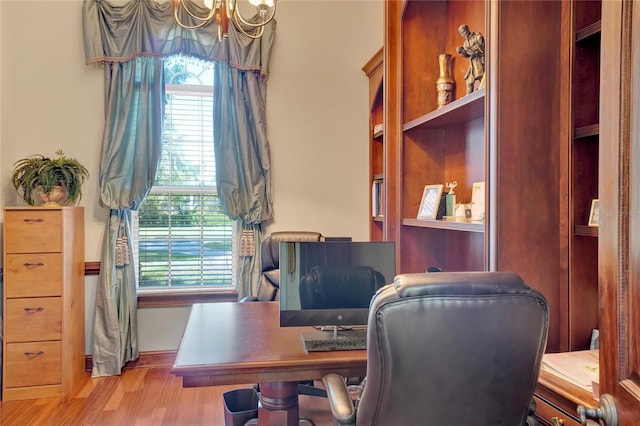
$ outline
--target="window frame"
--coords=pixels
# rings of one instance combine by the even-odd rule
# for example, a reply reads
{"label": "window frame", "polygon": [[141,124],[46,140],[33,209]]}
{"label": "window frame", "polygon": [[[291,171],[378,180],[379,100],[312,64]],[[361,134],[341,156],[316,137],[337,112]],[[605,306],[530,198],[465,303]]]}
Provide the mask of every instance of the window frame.
{"label": "window frame", "polygon": [[[138,307],[179,306],[190,305],[194,303],[238,301],[237,284],[237,265],[240,260],[237,246],[238,220],[231,220],[232,256],[232,284],[228,286],[208,287],[161,287],[157,288],[139,287],[139,283],[136,279],[136,287],[138,298]],[[213,96],[213,87],[205,85],[181,84],[165,84],[165,94],[173,95]],[[132,216],[132,227],[135,262],[135,274],[139,275],[138,248],[139,235],[138,230],[138,210]],[[192,188],[174,189],[168,192],[168,186],[155,186],[151,188],[150,193],[172,194],[185,193],[193,193]],[[198,188],[198,192],[204,194],[217,194],[217,189],[207,188]]]}

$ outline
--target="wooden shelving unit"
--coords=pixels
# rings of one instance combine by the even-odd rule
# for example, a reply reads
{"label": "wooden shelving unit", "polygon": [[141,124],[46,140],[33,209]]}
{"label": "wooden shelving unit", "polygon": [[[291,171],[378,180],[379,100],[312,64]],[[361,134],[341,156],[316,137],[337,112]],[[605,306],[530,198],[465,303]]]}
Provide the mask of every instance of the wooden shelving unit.
{"label": "wooden shelving unit", "polygon": [[573,137],[570,142],[570,218],[573,231],[570,236],[569,245],[570,261],[569,274],[568,327],[565,343],[560,349],[564,351],[588,349],[593,329],[598,328],[598,228],[587,226],[592,200],[598,198],[599,143],[600,67],[601,1],[571,1],[571,8],[571,69],[571,90],[570,121],[573,127]]}
{"label": "wooden shelving unit", "polygon": [[384,136],[383,107],[383,57],[384,51],[381,47],[368,62],[364,65],[362,69],[369,78],[369,104],[370,108],[369,135],[370,169],[369,178],[371,196],[370,199],[370,204],[372,211],[374,208],[374,192],[371,187],[375,181],[381,181],[381,192],[378,196],[378,203],[382,211],[375,215],[370,215],[370,241],[382,241],[384,230],[384,209],[385,205],[384,200],[385,185],[386,187],[384,168]]}
{"label": "wooden shelving unit", "polygon": [[[434,265],[446,271],[499,270],[517,272],[528,284],[545,295],[550,311],[547,352],[588,350],[593,329],[600,329],[600,389],[615,395],[621,424],[637,422],[640,369],[636,361],[638,321],[633,308],[640,299],[639,233],[637,188],[640,170],[633,153],[638,151],[636,103],[640,102],[638,52],[637,3],[618,0],[481,1],[469,0],[385,0],[384,83],[384,138],[382,157],[372,148],[372,169],[384,175],[386,190],[384,226],[371,234],[396,243],[397,273],[422,272]],[[459,203],[469,201],[473,182],[485,181],[485,223],[459,223],[452,221],[424,221],[416,219],[424,185],[448,183],[458,181],[456,192]],[[535,395],[542,424],[578,424],[577,405],[596,407],[598,402],[545,374]],[[463,41],[457,30],[462,23],[485,36],[486,89],[466,95],[464,77],[469,62],[455,53]],[[436,80],[439,73],[437,55],[449,52],[454,58],[455,101],[437,110]],[[591,202],[600,199],[600,227],[588,226]]]}
{"label": "wooden shelving unit", "polygon": [[[561,109],[562,49],[558,42],[562,25],[560,11],[562,2],[499,2],[464,0],[417,1],[386,2],[385,73],[385,171],[387,198],[384,239],[396,241],[399,272],[421,272],[434,265],[446,271],[509,270],[519,272],[528,283],[544,292],[557,310],[560,304],[559,288],[566,285],[566,258],[547,256],[551,252],[560,253],[563,237],[565,247],[567,235],[559,222],[569,220],[559,216],[558,201],[563,198],[558,183],[567,172],[565,165],[556,161],[562,141],[561,116],[550,114],[550,108]],[[470,203],[473,182],[485,182],[485,218],[484,222],[418,221],[416,217],[424,186],[458,181],[455,191],[459,203]],[[481,32],[485,39],[486,88],[467,94],[464,76],[470,63],[455,50],[465,42],[457,30],[461,24],[467,24],[472,32]],[[435,82],[439,74],[437,55],[447,52],[453,56],[453,77],[456,83],[454,100],[438,110]],[[560,347],[560,323],[552,331],[553,347]],[[513,44],[513,33],[518,35],[518,42]]]}

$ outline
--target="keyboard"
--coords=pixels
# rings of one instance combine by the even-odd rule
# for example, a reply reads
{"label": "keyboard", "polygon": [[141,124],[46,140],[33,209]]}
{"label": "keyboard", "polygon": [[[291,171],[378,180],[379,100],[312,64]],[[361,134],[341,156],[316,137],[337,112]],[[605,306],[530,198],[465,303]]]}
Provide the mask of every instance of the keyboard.
{"label": "keyboard", "polygon": [[302,337],[304,348],[306,352],[330,351],[345,350],[362,350],[366,349],[366,329],[359,329],[357,330],[341,330],[336,334],[332,331],[316,332],[302,333]]}

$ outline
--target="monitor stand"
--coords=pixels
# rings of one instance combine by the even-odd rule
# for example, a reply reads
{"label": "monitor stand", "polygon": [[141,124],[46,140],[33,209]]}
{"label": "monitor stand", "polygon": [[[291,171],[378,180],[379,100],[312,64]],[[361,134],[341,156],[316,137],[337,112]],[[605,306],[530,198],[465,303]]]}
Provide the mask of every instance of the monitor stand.
{"label": "monitor stand", "polygon": [[342,330],[337,326],[333,326],[332,330],[311,332],[305,332],[301,333],[302,340],[304,345],[305,351],[309,352],[320,351],[347,350],[357,350],[366,349],[366,328],[356,329]]}

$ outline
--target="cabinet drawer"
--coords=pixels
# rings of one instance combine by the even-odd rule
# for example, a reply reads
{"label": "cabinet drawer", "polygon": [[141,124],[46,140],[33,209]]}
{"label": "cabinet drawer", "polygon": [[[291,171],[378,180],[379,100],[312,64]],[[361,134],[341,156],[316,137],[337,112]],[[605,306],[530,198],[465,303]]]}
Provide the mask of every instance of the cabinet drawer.
{"label": "cabinet drawer", "polygon": [[4,374],[5,382],[4,386],[8,388],[29,386],[50,385],[61,383],[61,342],[39,342],[37,343],[10,343],[6,345],[5,366],[6,370]]}
{"label": "cabinet drawer", "polygon": [[567,426],[581,426],[581,424],[567,413],[545,401],[535,395],[534,396],[534,400],[536,404],[536,415],[540,420],[542,424],[554,426],[558,425]]}
{"label": "cabinet drawer", "polygon": [[47,297],[43,298],[32,298],[10,299],[6,299],[5,325],[6,323],[5,338],[7,342],[26,342],[52,340],[60,340],[62,336],[62,301],[60,297]]}
{"label": "cabinet drawer", "polygon": [[58,210],[34,209],[25,210],[5,211],[5,228],[12,231],[5,234],[5,249],[6,253],[60,252],[62,247],[61,230],[61,212]]}
{"label": "cabinet drawer", "polygon": [[53,254],[7,254],[5,262],[6,268],[4,273],[5,279],[5,290],[7,298],[22,297],[55,296],[60,296],[62,293],[62,258],[60,253]]}

